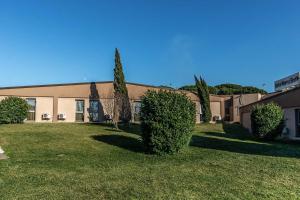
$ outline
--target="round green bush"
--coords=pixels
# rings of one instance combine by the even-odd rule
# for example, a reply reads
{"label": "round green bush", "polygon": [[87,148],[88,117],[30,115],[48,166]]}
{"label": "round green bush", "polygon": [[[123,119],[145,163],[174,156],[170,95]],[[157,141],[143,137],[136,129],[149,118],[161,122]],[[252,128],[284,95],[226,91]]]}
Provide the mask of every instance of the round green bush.
{"label": "round green bush", "polygon": [[284,126],[284,114],[282,108],[277,105],[273,103],[268,103],[270,104],[264,104],[255,106],[252,111],[251,114],[251,120],[252,132],[254,136],[260,139],[272,140],[281,134],[283,130]]}
{"label": "round green bush", "polygon": [[166,91],[148,91],[142,99],[141,106],[141,120],[142,138],[147,152],[158,154],[172,154],[177,152],[189,144],[192,135],[192,131],[195,125],[196,114],[195,108],[195,104],[184,94]]}
{"label": "round green bush", "polygon": [[6,98],[0,102],[0,123],[6,123],[4,124],[13,123],[23,123],[27,116],[27,114],[29,107],[27,103],[24,99],[17,97],[8,97]]}

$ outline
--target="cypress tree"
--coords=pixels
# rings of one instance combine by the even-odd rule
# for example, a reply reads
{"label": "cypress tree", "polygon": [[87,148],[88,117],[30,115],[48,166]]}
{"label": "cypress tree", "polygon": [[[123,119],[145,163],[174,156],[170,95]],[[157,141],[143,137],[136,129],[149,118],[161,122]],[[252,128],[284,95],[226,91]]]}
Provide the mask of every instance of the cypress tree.
{"label": "cypress tree", "polygon": [[198,96],[200,100],[202,110],[203,120],[206,123],[211,121],[211,116],[210,103],[209,90],[208,86],[205,81],[202,77],[200,77],[200,81],[196,76],[194,76],[195,80],[195,83],[197,88]]}
{"label": "cypress tree", "polygon": [[113,81],[114,89],[114,113],[113,120],[116,127],[119,120],[124,121],[122,122],[128,123],[131,119],[131,110],[130,103],[128,95],[128,91],[126,85],[123,69],[121,61],[120,54],[117,48],[115,50],[115,58],[114,79],[114,83]]}

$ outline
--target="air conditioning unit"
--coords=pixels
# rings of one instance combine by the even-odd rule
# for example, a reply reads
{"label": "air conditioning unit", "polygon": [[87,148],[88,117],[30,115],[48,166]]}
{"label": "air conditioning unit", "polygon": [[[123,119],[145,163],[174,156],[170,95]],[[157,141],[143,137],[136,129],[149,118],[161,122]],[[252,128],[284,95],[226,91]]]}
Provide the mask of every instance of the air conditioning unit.
{"label": "air conditioning unit", "polygon": [[61,120],[65,120],[66,119],[66,115],[64,114],[58,114],[58,119]]}
{"label": "air conditioning unit", "polygon": [[222,120],[221,116],[218,115],[213,117],[213,121],[221,121]]}
{"label": "air conditioning unit", "polygon": [[48,113],[44,113],[43,115],[42,113],[42,118],[43,120],[47,120],[51,119],[51,115]]}

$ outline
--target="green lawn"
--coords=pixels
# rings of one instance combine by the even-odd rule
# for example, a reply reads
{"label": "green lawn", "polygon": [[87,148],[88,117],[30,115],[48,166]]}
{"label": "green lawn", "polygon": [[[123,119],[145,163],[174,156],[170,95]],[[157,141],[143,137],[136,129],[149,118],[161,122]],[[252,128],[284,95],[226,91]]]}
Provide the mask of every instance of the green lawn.
{"label": "green lawn", "polygon": [[77,124],[25,124],[21,125],[0,125],[0,144],[11,159],[0,161],[0,199],[12,199],[295,199],[300,198],[300,144],[268,143],[256,142],[237,125],[201,125],[196,128],[190,147],[175,156],[157,156],[144,154],[140,141],[139,132],[136,127],[118,132],[105,125]]}

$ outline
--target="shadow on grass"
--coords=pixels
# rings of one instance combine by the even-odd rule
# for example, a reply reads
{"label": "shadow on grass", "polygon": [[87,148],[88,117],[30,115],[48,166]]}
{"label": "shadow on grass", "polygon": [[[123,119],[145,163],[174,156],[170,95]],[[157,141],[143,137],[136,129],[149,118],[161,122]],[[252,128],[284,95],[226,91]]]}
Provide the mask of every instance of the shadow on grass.
{"label": "shadow on grass", "polygon": [[104,130],[112,132],[124,132],[134,134],[139,136],[141,135],[140,124],[133,123],[127,124],[121,124],[123,123],[118,124],[118,128],[120,129],[116,129],[113,124],[109,123],[87,123],[82,125],[89,126],[98,126],[105,127]]}
{"label": "shadow on grass", "polygon": [[254,155],[259,155],[279,157],[283,157],[300,158],[300,150],[287,145],[282,145],[274,143],[254,143],[247,141],[235,141],[227,139],[221,138],[215,138],[207,136],[204,136],[194,135],[191,140],[190,146],[199,147],[209,149],[219,150],[238,153]]}
{"label": "shadow on grass", "polygon": [[125,132],[133,134],[140,136],[141,135],[141,131],[140,124],[136,124],[132,123],[130,124],[121,124],[119,125],[119,129]]}
{"label": "shadow on grass", "polygon": [[235,124],[227,124],[223,123],[223,128],[224,132],[203,132],[207,135],[209,135],[219,137],[229,138],[233,139],[246,140],[255,140],[255,139],[252,134],[249,133],[247,129],[243,128],[240,124],[233,123]]}
{"label": "shadow on grass", "polygon": [[97,141],[106,143],[107,144],[119,147],[133,152],[137,152],[139,153],[144,152],[144,149],[142,144],[141,141],[135,138],[129,137],[122,135],[93,135],[92,138]]}

